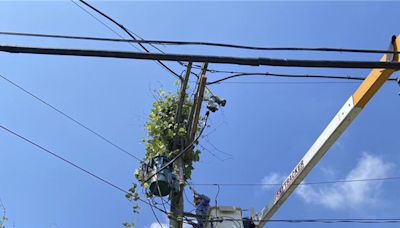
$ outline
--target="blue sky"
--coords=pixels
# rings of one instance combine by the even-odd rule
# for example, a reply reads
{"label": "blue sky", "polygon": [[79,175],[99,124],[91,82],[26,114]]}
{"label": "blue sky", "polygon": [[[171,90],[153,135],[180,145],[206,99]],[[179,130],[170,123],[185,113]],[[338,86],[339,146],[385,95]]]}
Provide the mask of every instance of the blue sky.
{"label": "blue sky", "polygon": [[[326,47],[386,49],[393,34],[400,34],[397,15],[400,4],[395,2],[188,2],[98,2],[92,3],[143,38],[152,39],[219,42],[272,47],[292,46],[299,47]],[[220,160],[207,152],[203,153],[193,175],[193,183],[249,183],[278,182],[291,171],[338,110],[357,87],[359,83],[314,83],[319,81],[306,79],[242,78],[230,82],[266,82],[271,84],[221,84],[210,87],[215,94],[227,99],[227,105],[222,111],[211,116],[211,127],[207,129],[201,144],[218,156]],[[153,91],[162,88],[173,91],[175,78],[154,62],[147,61],[70,57],[41,56],[0,53],[1,74],[110,139],[138,157],[144,157],[144,147],[140,142],[145,135],[144,126],[153,101]],[[129,204],[123,194],[54,158],[4,131],[0,131],[0,196],[7,210],[8,226],[20,228],[31,227],[120,227],[123,221],[133,221],[140,227],[156,227],[154,217],[147,205],[141,205],[141,215],[133,215]],[[0,78],[0,123],[64,157],[126,189],[134,182],[133,172],[138,163]],[[306,182],[342,179],[370,178],[399,175],[398,114],[400,110],[399,86],[394,83],[387,83],[306,179]],[[367,183],[307,186],[296,191],[275,215],[275,219],[328,218],[398,218],[399,202],[397,191],[400,186],[397,181]],[[69,1],[30,1],[24,2],[0,1],[0,31],[118,37]],[[380,55],[361,55],[337,53],[300,53],[286,52],[272,53],[204,47],[161,47],[165,52],[309,59],[380,60]],[[271,201],[276,189],[258,186],[234,187],[222,186],[218,198],[218,205],[229,205],[258,211]],[[135,51],[131,45],[58,40],[23,38],[0,36],[0,44]],[[366,76],[369,70],[250,67],[210,64],[209,68],[235,71]],[[214,200],[218,189],[213,186],[196,186],[197,190],[208,195]],[[269,227],[320,227],[322,224],[269,224]],[[367,225],[330,224],[325,227],[363,227]],[[175,63],[168,63],[177,73],[185,69]],[[209,75],[210,80],[222,75]],[[158,214],[161,220],[165,222],[165,216]],[[194,209],[187,203],[187,211]],[[110,24],[117,31],[123,34],[119,29]],[[382,227],[372,224],[367,227]],[[397,227],[393,224],[384,227]]]}

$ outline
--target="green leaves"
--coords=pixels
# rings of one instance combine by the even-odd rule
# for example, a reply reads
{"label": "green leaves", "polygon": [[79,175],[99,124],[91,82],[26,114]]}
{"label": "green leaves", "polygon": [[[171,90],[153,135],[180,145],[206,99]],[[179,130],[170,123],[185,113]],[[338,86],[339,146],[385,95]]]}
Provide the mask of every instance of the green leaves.
{"label": "green leaves", "polygon": [[[180,117],[180,123],[176,123],[176,116],[179,97],[179,93],[174,94],[160,90],[157,95],[157,100],[153,103],[151,112],[150,112],[148,121],[145,126],[147,133],[147,137],[141,141],[145,144],[146,151],[145,160],[148,161],[154,157],[161,155],[172,159],[184,146],[189,144],[187,128],[191,111],[193,104],[188,95],[185,95]],[[193,168],[193,163],[200,160],[200,151],[198,150],[193,152],[189,150],[184,159],[184,176],[185,180],[190,179]],[[136,183],[129,191],[126,197],[129,201],[133,203],[133,213],[139,213],[140,208],[137,203],[139,196],[136,192],[137,188]],[[139,181],[144,189],[149,188],[149,184],[143,182],[142,175],[136,170],[135,175],[136,179]],[[145,196],[149,198],[155,197],[148,191],[144,191]],[[124,227],[134,227],[134,224],[124,223]],[[178,148],[179,149],[173,151],[174,141]]]}
{"label": "green leaves", "polygon": [[[182,146],[188,144],[187,139],[187,132],[186,128],[188,124],[190,112],[193,105],[193,101],[189,100],[189,96],[185,95],[184,102],[181,112],[180,123],[176,123],[176,116],[179,97],[179,93],[174,94],[160,90],[158,92],[158,99],[153,104],[146,127],[148,138],[142,141],[146,146],[146,154],[145,159],[148,160],[156,156],[165,156],[172,158],[176,155],[177,151],[173,151],[174,142],[176,139],[177,144]],[[185,160],[185,179],[190,179],[193,168],[192,163],[200,160],[200,151],[196,150],[195,152],[189,152],[189,154]]]}
{"label": "green leaves", "polygon": [[[5,212],[4,215],[0,218],[0,228],[5,228],[5,224],[8,220],[9,219],[5,216]],[[5,211],[5,209],[3,210]]]}
{"label": "green leaves", "polygon": [[122,224],[124,228],[135,228],[135,224],[134,223],[130,223],[126,222]]}
{"label": "green leaves", "polygon": [[[133,207],[132,209],[134,214],[138,214],[140,209],[140,208],[137,202],[140,198],[139,194],[136,192],[137,184],[133,184],[133,186],[129,189],[127,194],[125,196],[128,200],[129,201],[133,203]],[[132,223],[133,224],[124,223],[123,225],[126,227],[135,227],[133,226],[125,226],[125,224],[131,225],[135,225]],[[0,228],[2,228],[1,226]]]}
{"label": "green leaves", "polygon": [[178,135],[182,137],[185,136],[187,131],[186,130],[184,127],[180,127],[178,131]]}

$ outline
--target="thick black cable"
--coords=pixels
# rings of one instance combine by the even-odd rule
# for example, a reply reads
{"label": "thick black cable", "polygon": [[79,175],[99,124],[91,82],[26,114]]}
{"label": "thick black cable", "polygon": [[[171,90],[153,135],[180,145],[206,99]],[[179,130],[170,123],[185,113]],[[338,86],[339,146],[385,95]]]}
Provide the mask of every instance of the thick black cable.
{"label": "thick black cable", "polygon": [[206,128],[209,115],[209,112],[207,112],[203,128],[200,131],[199,135],[185,148],[180,152],[173,158],[163,166],[159,169],[153,174],[144,181],[142,182],[144,183],[148,182],[150,179],[168,167],[172,164],[178,159],[182,156],[188,151],[192,148],[192,147],[197,141],[201,136],[205,128]]}
{"label": "thick black cable", "polygon": [[[94,41],[115,42],[137,43],[140,44],[149,44],[156,49],[160,50],[153,45],[186,45],[209,46],[232,48],[245,49],[263,51],[298,51],[321,52],[332,52],[357,53],[394,54],[399,54],[400,52],[396,51],[385,50],[369,49],[361,49],[339,48],[314,48],[292,47],[259,47],[243,45],[227,44],[222,43],[206,42],[175,41],[157,40],[144,40],[143,38],[137,39],[120,39],[106,38],[96,37],[80,36],[60,35],[46,34],[30,33],[8,32],[0,32],[0,35],[26,36],[31,37],[56,38],[65,39],[88,40]],[[128,29],[127,30],[132,33],[138,37],[140,37]]]}
{"label": "thick black cable", "polygon": [[222,84],[226,85],[230,84],[255,85],[265,85],[284,84],[297,84],[295,85],[302,84],[355,84],[360,82],[358,81],[346,81],[348,82],[342,81],[320,81],[312,82],[298,81],[280,82],[264,82],[260,81],[256,82],[246,81],[228,82],[224,82],[226,81],[216,84],[214,85]]}
{"label": "thick black cable", "polygon": [[[45,148],[42,146],[23,136],[17,133],[2,125],[0,125],[0,129],[1,128],[11,134],[25,141],[47,153],[63,161],[73,167],[83,172],[96,179],[105,184],[110,186],[119,191],[125,194],[130,194],[129,192],[120,187],[101,177],[88,170],[61,156],[55,153],[50,150]],[[158,210],[166,214],[168,214],[169,213],[157,207],[154,207]],[[150,205],[144,200],[139,198],[138,200],[144,203]]]}
{"label": "thick black cable", "polygon": [[21,86],[2,75],[0,73],[0,77],[14,86],[29,95],[45,105],[49,107],[58,113],[62,115],[78,125],[83,128],[90,132],[107,143],[129,156],[135,159],[140,162],[142,162],[143,161],[136,156],[111,141],[104,136],[97,132],[93,130],[81,122],[72,117],[54,106],[30,92]]}
{"label": "thick black cable", "polygon": [[[240,72],[242,73],[238,73],[210,82],[208,82],[207,85],[217,84],[230,79],[240,77],[256,76],[271,77],[275,77],[296,78],[309,78],[328,79],[351,80],[356,80],[361,81],[366,79],[363,77],[342,76],[319,75],[298,74],[288,74],[268,73],[270,72],[262,73],[250,73]],[[397,81],[397,79],[395,78],[389,78],[388,81]]]}
{"label": "thick black cable", "polygon": [[[141,44],[143,43],[147,43],[152,47],[162,53],[166,53],[154,45],[150,42],[147,42],[141,37],[127,28],[123,27],[122,29],[133,39],[126,40],[128,39],[123,39],[123,37],[118,34],[122,39],[123,40],[115,39],[110,39],[106,38],[106,39],[101,41],[108,41],[127,42],[134,42],[139,44],[145,51],[149,53],[149,51]],[[175,76],[179,78],[182,82],[183,79],[182,76],[179,75],[160,61],[158,60],[157,62]],[[77,4],[72,0],[71,0],[73,3],[77,5],[86,12],[115,33],[115,31],[113,30],[103,22],[96,17],[85,9],[80,6]],[[110,17],[109,17],[105,14],[99,11],[92,6],[92,9],[99,13],[103,16],[110,20],[110,18],[113,23],[117,23],[117,26],[122,26],[122,25],[118,23]],[[99,41],[103,38],[98,39],[100,38],[92,37],[86,37],[85,39],[91,40],[95,40]],[[187,67],[187,64],[186,64],[181,61],[177,61],[181,66]],[[197,73],[192,72],[190,73],[198,77]],[[140,40],[136,39],[134,36],[138,37]],[[52,37],[55,38],[62,38],[60,37]],[[74,39],[76,38],[72,38],[70,39]],[[138,48],[134,46],[136,49]],[[143,41],[145,42],[140,42]]]}
{"label": "thick black cable", "polygon": [[69,56],[102,57],[111,58],[132,59],[149,60],[172,61],[201,62],[221,64],[229,64],[255,66],[297,67],[316,68],[338,68],[379,69],[383,69],[400,70],[400,62],[359,61],[313,60],[289,59],[280,59],[260,57],[243,57],[221,56],[200,55],[186,54],[172,54],[150,53],[118,51],[100,50],[77,49],[55,48],[46,48],[22,46],[0,45],[0,52],[32,54]]}
{"label": "thick black cable", "polygon": [[[301,185],[315,185],[330,184],[343,183],[362,182],[383,181],[389,181],[400,180],[400,176],[395,176],[393,177],[372,178],[362,179],[341,180],[326,181],[308,182],[297,183],[299,184],[292,183],[296,186]],[[191,183],[191,185],[196,186],[213,186],[217,185],[224,186],[280,186],[283,184],[281,183]]]}
{"label": "thick black cable", "polygon": [[[136,37],[133,36],[130,31],[121,24],[116,21],[115,20],[104,13],[90,4],[83,0],[78,0],[82,3],[91,9],[98,13],[112,22],[119,27],[129,35],[132,39],[137,41]],[[155,60],[168,71],[181,80],[182,80],[181,76],[175,72],[167,66],[161,61],[159,60]],[[140,43],[137,43],[148,53],[150,53],[150,51]]]}
{"label": "thick black cable", "polygon": [[[77,3],[73,0],[70,1],[82,10],[89,15],[98,22],[115,34],[123,40],[124,38],[124,37],[108,25],[99,19],[94,15],[86,9]],[[73,36],[69,36],[69,37],[65,39],[79,39],[79,38]],[[82,40],[97,40],[90,37],[88,38],[80,39]],[[133,43],[128,43],[137,50],[140,51],[140,49],[132,44]],[[48,38],[62,38],[62,37],[55,35],[57,36],[51,36]],[[32,36],[35,37],[46,37],[42,35],[44,34],[38,34],[38,36]],[[28,36],[31,35],[30,33]],[[106,41],[105,39],[104,41]]]}

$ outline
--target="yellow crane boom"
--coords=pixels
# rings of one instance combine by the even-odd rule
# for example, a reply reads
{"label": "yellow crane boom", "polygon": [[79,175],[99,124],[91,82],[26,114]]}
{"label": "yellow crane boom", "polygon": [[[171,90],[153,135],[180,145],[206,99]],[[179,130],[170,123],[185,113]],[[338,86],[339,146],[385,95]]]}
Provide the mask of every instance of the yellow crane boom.
{"label": "yellow crane boom", "polygon": [[[368,76],[350,98],[346,102],[317,139],[293,170],[283,183],[277,192],[272,202],[263,209],[261,211],[258,215],[253,215],[253,219],[256,223],[256,227],[259,228],[263,227],[292,193],[308,174],[327,152],[351,123],[363,109],[366,105],[396,70],[392,69],[373,69]],[[394,54],[386,54],[381,58],[381,62],[399,62],[399,53]],[[393,36],[389,50],[398,51],[400,46],[400,40],[399,36]]]}

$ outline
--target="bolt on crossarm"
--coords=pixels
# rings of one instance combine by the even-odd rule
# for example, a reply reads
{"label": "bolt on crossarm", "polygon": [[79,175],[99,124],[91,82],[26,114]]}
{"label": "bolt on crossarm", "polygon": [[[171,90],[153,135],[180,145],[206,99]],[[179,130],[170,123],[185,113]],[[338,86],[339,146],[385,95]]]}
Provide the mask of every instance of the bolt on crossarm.
{"label": "bolt on crossarm", "polygon": [[[276,212],[308,174],[327,152],[351,123],[363,109],[366,105],[396,70],[394,69],[373,69],[368,76],[334,117],[304,156],[283,183],[277,192],[272,202],[257,215],[252,215],[253,219],[256,223],[256,227],[259,228],[263,227]],[[387,54],[382,57],[381,62],[399,63],[399,54]],[[398,51],[400,46],[400,37],[392,36],[391,50]]]}

